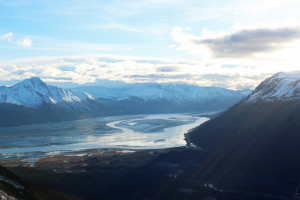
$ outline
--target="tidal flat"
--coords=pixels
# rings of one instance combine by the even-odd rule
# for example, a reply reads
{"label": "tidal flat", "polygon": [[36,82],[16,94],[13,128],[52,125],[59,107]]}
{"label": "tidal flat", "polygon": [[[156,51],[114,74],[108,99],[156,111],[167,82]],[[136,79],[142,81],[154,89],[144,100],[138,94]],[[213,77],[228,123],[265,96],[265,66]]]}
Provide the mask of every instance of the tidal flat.
{"label": "tidal flat", "polygon": [[184,134],[189,130],[201,124],[209,119],[206,115],[213,114],[214,112],[197,114],[188,113],[170,114],[136,115],[114,116],[95,118],[55,123],[38,124],[5,128],[0,128],[0,159],[15,158],[21,158],[25,157],[30,158],[66,154],[71,152],[92,149],[114,148],[129,149],[159,149],[185,146]]}

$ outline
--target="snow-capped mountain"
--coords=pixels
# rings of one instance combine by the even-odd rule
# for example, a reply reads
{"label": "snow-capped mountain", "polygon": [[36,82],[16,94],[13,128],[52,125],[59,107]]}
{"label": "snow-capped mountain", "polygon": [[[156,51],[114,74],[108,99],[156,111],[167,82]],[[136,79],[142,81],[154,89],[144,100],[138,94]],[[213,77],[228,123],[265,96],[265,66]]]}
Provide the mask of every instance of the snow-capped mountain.
{"label": "snow-capped mountain", "polygon": [[0,103],[8,103],[13,104],[20,105],[31,108],[36,108],[40,107],[44,103],[60,105],[60,106],[67,107],[71,105],[75,105],[79,106],[83,103],[94,99],[90,95],[82,92],[76,91],[67,90],[53,86],[49,86],[43,82],[40,78],[36,77],[32,77],[34,78],[27,79],[17,84],[10,87],[0,87]]}
{"label": "snow-capped mountain", "polygon": [[300,89],[300,79],[298,74],[290,74],[278,73],[262,82],[249,96],[219,116],[200,126],[187,135],[188,141],[210,151],[214,151],[217,149],[221,152],[233,153],[258,152],[272,152],[298,154],[300,148],[298,142],[300,139]]}
{"label": "snow-capped mountain", "polygon": [[10,87],[0,87],[0,126],[13,126],[27,124],[59,121],[74,120],[79,118],[94,117],[104,115],[107,111],[100,102],[96,100],[90,95],[84,92],[68,90],[53,86],[46,85],[40,78],[34,77],[33,78],[27,79]]}
{"label": "snow-capped mountain", "polygon": [[267,79],[261,83],[245,101],[245,103],[253,103],[259,101],[273,102],[276,101],[289,101],[300,100],[300,74],[294,74],[278,73],[273,76]]}
{"label": "snow-capped mountain", "polygon": [[109,99],[120,100],[129,99],[133,97],[139,98],[145,101],[161,100],[162,99],[172,102],[180,103],[181,102],[201,102],[214,99],[235,98],[239,100],[245,97],[249,93],[244,94],[245,91],[235,91],[222,88],[214,87],[202,87],[194,85],[182,84],[169,84],[147,83],[138,83],[136,84],[129,84],[125,86],[116,88],[109,88],[101,86],[95,86],[79,87],[74,89],[76,90],[83,91],[89,93],[94,97],[98,99]]}

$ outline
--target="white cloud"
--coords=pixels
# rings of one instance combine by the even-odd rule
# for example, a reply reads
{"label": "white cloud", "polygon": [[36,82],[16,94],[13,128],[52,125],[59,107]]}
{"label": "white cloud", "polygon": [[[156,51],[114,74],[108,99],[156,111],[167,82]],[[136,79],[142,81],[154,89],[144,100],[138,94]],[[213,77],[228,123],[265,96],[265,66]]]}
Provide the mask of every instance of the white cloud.
{"label": "white cloud", "polygon": [[4,40],[11,41],[11,36],[12,38],[13,34],[14,33],[10,32],[6,34],[5,34],[1,36],[0,35],[0,40]]}
{"label": "white cloud", "polygon": [[173,41],[177,43],[179,45],[172,45],[171,47],[177,49],[175,50],[184,51],[189,54],[200,55],[201,55],[202,59],[204,60],[211,57],[211,54],[205,46],[197,45],[193,42],[202,38],[187,32],[183,29],[179,27],[174,27],[171,32],[171,35],[173,39]]}
{"label": "white cloud", "polygon": [[26,36],[23,40],[19,41],[16,41],[16,44],[23,47],[31,47],[32,45],[32,39],[28,36]]}
{"label": "white cloud", "polygon": [[12,38],[14,34],[12,32],[8,32],[10,33],[5,34],[1,36],[0,35],[0,40],[5,41],[6,41],[11,44],[20,46],[25,47],[31,47],[32,45],[32,39],[28,36],[26,36],[23,40],[17,41],[12,39]]}

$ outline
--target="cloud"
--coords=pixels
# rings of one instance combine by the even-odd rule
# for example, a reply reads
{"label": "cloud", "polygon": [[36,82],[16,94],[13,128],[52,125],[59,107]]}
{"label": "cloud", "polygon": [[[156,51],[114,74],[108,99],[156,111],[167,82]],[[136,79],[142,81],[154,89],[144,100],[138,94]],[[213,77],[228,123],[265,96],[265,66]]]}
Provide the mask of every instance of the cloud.
{"label": "cloud", "polygon": [[0,35],[0,40],[5,41],[6,41],[11,44],[20,46],[25,47],[31,47],[32,45],[32,39],[28,36],[26,36],[23,40],[17,41],[13,40],[12,38],[14,34],[12,32],[8,32],[10,33],[5,34],[1,36]]}
{"label": "cloud", "polygon": [[10,41],[12,36],[14,35],[12,34],[14,33],[10,32],[6,34],[5,34],[1,36],[0,35],[0,40],[5,40]]}
{"label": "cloud", "polygon": [[30,37],[28,36],[26,36],[23,40],[19,41],[16,41],[16,44],[23,47],[31,47],[32,45],[32,41]]}
{"label": "cloud", "polygon": [[262,28],[258,29],[248,30],[243,30],[221,37],[209,39],[194,40],[195,44],[205,45],[211,50],[215,57],[238,57],[242,56],[245,57],[250,56],[257,53],[264,52],[272,52],[279,49],[284,47],[285,44],[300,38],[300,28],[285,28],[273,29]]}
{"label": "cloud", "polygon": [[204,29],[201,36],[196,36],[183,30],[182,28],[174,27],[171,33],[173,40],[179,44],[174,49],[186,51],[187,53],[201,55],[202,57],[219,58],[234,58],[239,59],[247,57],[254,57],[261,54],[269,54],[283,49],[292,47],[294,45],[290,43],[300,39],[300,28],[298,27],[265,28],[255,28],[249,29],[245,28],[228,33],[210,31]]}

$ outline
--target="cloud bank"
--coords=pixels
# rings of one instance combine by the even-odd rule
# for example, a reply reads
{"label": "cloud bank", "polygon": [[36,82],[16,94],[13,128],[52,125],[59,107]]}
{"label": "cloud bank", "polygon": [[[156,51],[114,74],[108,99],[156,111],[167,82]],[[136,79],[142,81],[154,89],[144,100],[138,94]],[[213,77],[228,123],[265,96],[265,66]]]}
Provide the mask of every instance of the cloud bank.
{"label": "cloud bank", "polygon": [[114,81],[120,81],[128,83],[141,82],[157,82],[162,83],[166,82],[194,84],[204,86],[215,86],[232,89],[238,89],[253,88],[261,81],[265,78],[273,74],[272,72],[261,72],[256,70],[256,68],[247,66],[237,66],[229,67],[227,66],[181,60],[176,60],[152,58],[115,56],[103,56],[96,55],[92,56],[79,56],[35,58],[12,61],[0,64],[0,84],[10,85],[26,78],[37,76],[41,78],[45,81],[51,84],[71,87],[79,84],[90,85],[98,85],[105,80]]}

